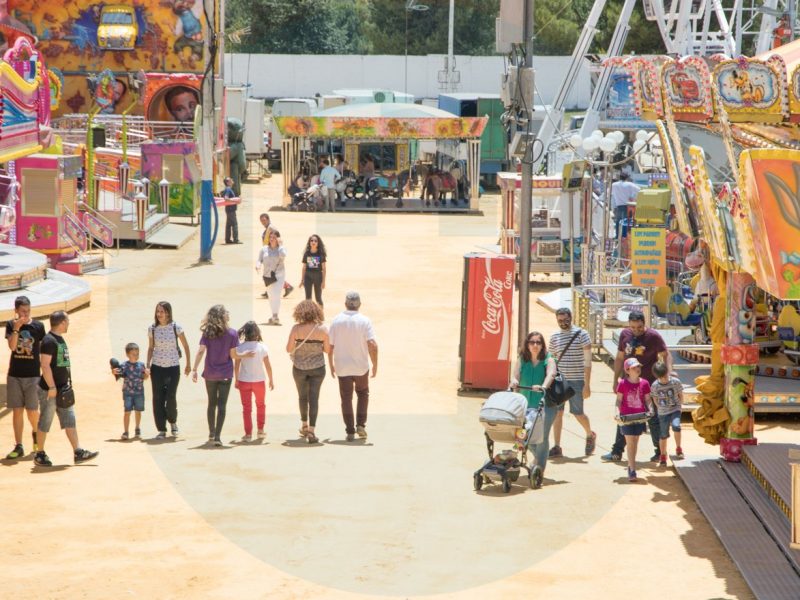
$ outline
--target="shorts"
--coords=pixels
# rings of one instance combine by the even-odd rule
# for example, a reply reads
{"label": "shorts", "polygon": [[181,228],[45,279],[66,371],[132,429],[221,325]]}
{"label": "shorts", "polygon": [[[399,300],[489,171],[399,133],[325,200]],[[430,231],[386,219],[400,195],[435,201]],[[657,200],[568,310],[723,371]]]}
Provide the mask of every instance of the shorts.
{"label": "shorts", "polygon": [[39,388],[40,411],[40,415],[37,429],[45,433],[49,432],[54,415],[57,413],[61,429],[72,428],[76,428],[76,422],[74,410],[74,405],[67,408],[60,408],[56,406],[56,397],[48,398],[47,391]]}
{"label": "shorts", "polygon": [[[573,397],[568,400],[570,409],[570,414],[577,416],[584,415],[584,402],[583,393],[585,382],[582,380],[567,380],[564,381],[576,391]],[[558,411],[563,411],[566,403],[561,405]]]}
{"label": "shorts", "polygon": [[38,395],[40,377],[20,377],[8,376],[7,381],[7,408],[14,409],[24,408],[28,410],[39,410],[39,393]]}
{"label": "shorts", "polygon": [[635,424],[620,425],[620,431],[622,435],[629,436],[638,436],[643,434],[646,430],[646,423],[633,423]]}
{"label": "shorts", "polygon": [[669,430],[671,426],[673,432],[681,432],[681,411],[679,410],[663,415],[658,415],[659,426],[660,430],[660,439],[669,439]]}
{"label": "shorts", "polygon": [[130,412],[134,410],[138,412],[143,412],[145,409],[145,396],[143,391],[141,392],[137,392],[131,393],[123,392],[124,410],[126,412]]}

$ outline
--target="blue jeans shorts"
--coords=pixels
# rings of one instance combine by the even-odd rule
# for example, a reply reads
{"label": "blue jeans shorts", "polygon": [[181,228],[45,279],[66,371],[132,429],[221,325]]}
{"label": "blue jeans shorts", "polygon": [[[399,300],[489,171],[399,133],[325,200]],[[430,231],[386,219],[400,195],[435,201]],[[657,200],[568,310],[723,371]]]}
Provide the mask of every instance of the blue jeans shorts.
{"label": "blue jeans shorts", "polygon": [[669,432],[671,426],[673,432],[681,432],[681,411],[676,411],[671,413],[663,415],[658,415],[660,434],[660,439],[668,439],[670,435]]}
{"label": "blue jeans shorts", "polygon": [[[569,399],[570,414],[577,416],[584,415],[584,402],[583,393],[585,382],[582,380],[566,380],[564,381],[576,391],[573,397]],[[563,403],[558,411],[563,411],[565,406]]]}
{"label": "blue jeans shorts", "polygon": [[143,412],[145,409],[145,397],[143,392],[135,393],[127,393],[123,392],[124,410],[126,412],[130,412],[134,410],[138,412]]}
{"label": "blue jeans shorts", "polygon": [[624,425],[620,425],[620,430],[623,436],[637,436],[641,435],[645,433],[646,427],[646,423],[634,423],[632,424]]}
{"label": "blue jeans shorts", "polygon": [[48,398],[47,391],[40,388],[38,393],[40,403],[39,408],[40,412],[38,424],[38,429],[43,432],[48,433],[50,429],[54,416],[58,417],[61,429],[76,428],[76,420],[74,410],[74,405],[67,408],[61,408],[57,407],[55,397]]}

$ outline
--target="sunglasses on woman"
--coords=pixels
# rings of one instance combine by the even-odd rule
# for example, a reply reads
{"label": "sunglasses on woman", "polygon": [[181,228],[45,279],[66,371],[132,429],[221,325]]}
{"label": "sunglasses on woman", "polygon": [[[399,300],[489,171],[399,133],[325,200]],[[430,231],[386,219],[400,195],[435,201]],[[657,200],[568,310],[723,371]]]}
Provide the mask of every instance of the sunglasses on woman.
{"label": "sunglasses on woman", "polygon": [[542,345],[544,341],[540,340],[530,340],[529,339],[528,344]]}

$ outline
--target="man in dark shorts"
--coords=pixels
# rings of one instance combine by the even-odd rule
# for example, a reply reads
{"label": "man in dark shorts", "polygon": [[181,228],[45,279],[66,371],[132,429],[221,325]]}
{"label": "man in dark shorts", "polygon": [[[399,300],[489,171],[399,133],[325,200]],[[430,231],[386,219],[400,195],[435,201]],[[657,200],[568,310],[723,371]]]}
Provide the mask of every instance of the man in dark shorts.
{"label": "man in dark shorts", "polygon": [[26,455],[22,444],[25,412],[32,427],[33,451],[37,450],[36,430],[39,417],[39,404],[38,387],[40,376],[40,366],[39,345],[45,334],[45,328],[42,322],[31,319],[31,302],[26,296],[18,296],[15,300],[15,314],[14,319],[6,323],[6,337],[11,353],[7,381],[7,408],[11,409],[15,443],[13,450],[5,457],[11,461]]}
{"label": "man in dark shorts", "polygon": [[[97,451],[91,452],[80,447],[76,426],[74,407],[74,394],[72,388],[69,353],[67,345],[63,337],[69,326],[69,316],[63,311],[57,311],[50,316],[50,332],[45,335],[41,342],[40,355],[42,374],[39,384],[40,413],[37,437],[39,449],[34,458],[36,466],[49,467],[53,464],[45,452],[45,442],[54,416],[57,415],[61,427],[65,432],[74,452],[74,462],[78,464],[94,458],[98,455]],[[72,404],[68,406],[66,401],[72,393]]]}
{"label": "man in dark shorts", "polygon": [[[641,378],[652,384],[655,379],[651,369],[659,360],[663,360],[667,366],[668,372],[672,372],[672,358],[661,335],[654,329],[646,327],[643,313],[634,311],[629,314],[629,326],[621,332],[614,364],[613,392],[616,394],[617,383],[623,375],[623,364],[627,358],[636,358],[642,365]],[[653,415],[647,422],[654,448],[654,454],[651,460],[657,463],[660,459],[660,429],[657,415]],[[606,461],[620,461],[626,445],[625,439],[617,426],[616,438],[610,452],[600,457]]]}

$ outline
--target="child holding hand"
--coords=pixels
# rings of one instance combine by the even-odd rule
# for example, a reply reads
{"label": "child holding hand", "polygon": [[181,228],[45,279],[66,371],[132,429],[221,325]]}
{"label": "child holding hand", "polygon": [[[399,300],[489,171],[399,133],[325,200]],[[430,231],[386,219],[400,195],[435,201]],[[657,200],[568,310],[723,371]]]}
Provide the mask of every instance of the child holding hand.
{"label": "child holding hand", "polygon": [[628,478],[629,482],[637,482],[635,461],[639,436],[645,432],[645,426],[646,416],[640,420],[625,423],[619,418],[626,415],[631,415],[648,412],[652,415],[653,407],[650,395],[650,386],[648,382],[641,378],[641,363],[635,358],[628,358],[624,363],[625,378],[620,381],[617,387],[616,412],[617,420],[621,421],[620,430],[625,437],[627,446]]}
{"label": "child holding hand", "polygon": [[148,378],[150,372],[143,362],[139,361],[139,346],[134,343],[128,343],[124,349],[128,360],[116,366],[116,361],[112,360],[112,372],[116,377],[124,379],[122,388],[124,407],[124,432],[120,439],[129,440],[129,428],[131,412],[135,410],[135,437],[141,437],[140,423],[145,402],[143,381]]}

